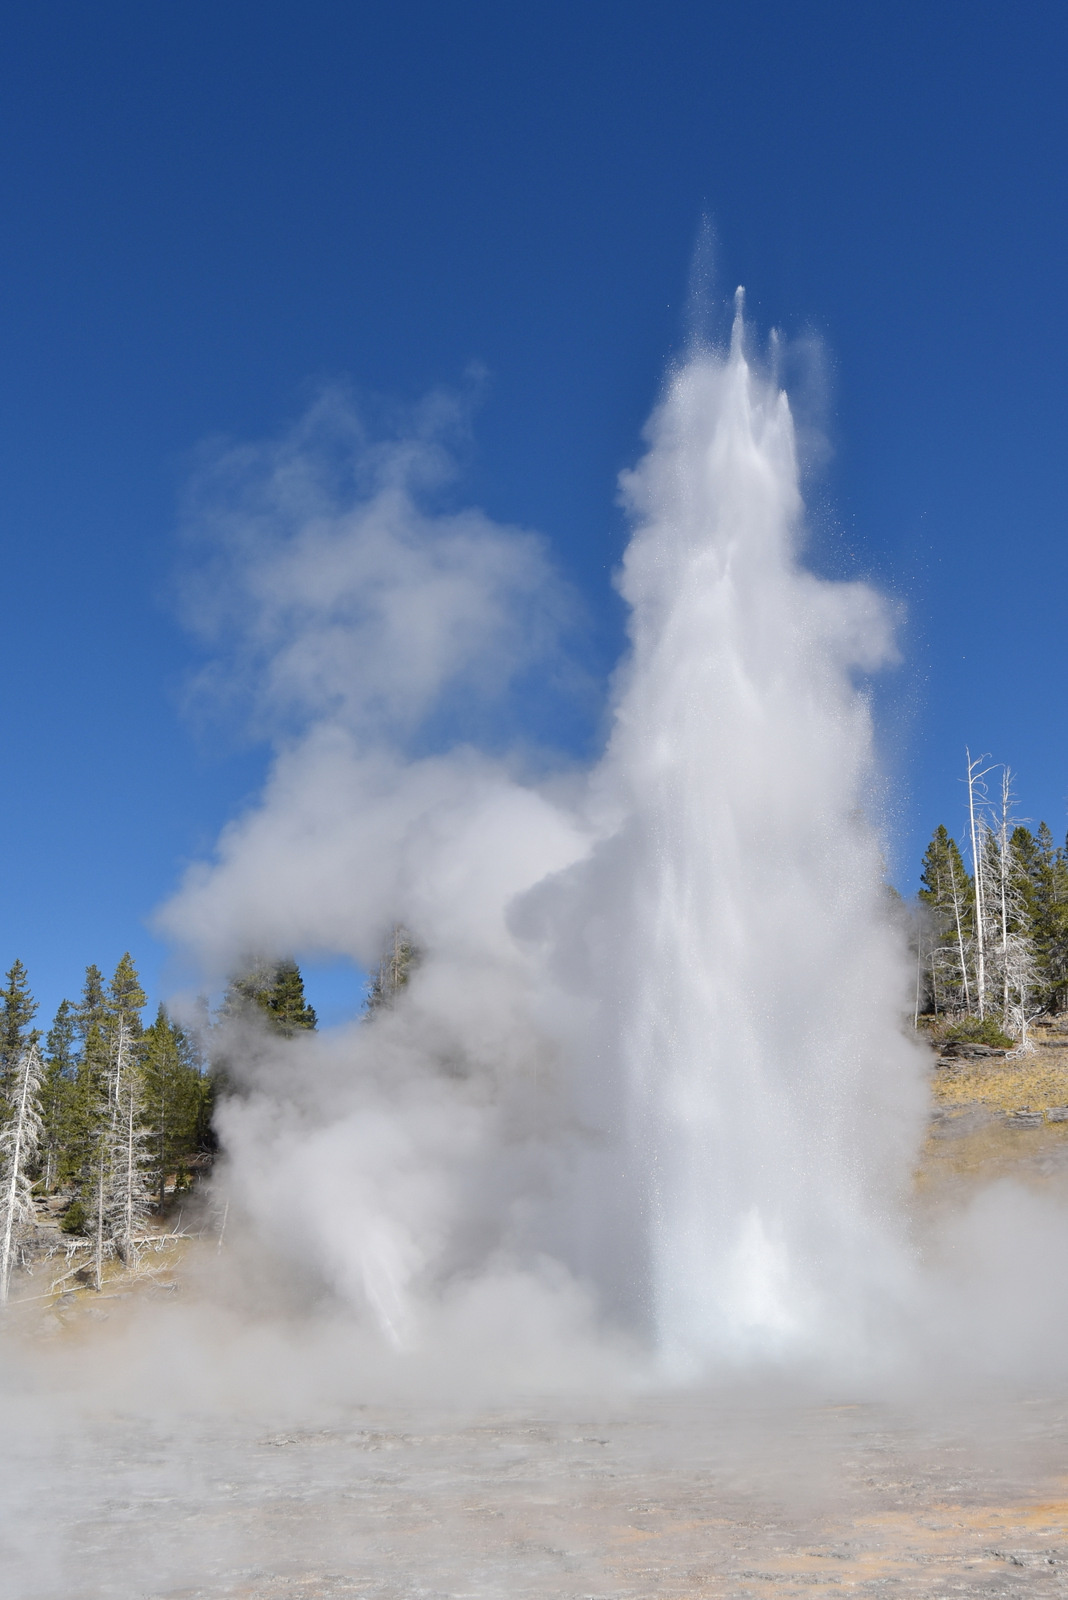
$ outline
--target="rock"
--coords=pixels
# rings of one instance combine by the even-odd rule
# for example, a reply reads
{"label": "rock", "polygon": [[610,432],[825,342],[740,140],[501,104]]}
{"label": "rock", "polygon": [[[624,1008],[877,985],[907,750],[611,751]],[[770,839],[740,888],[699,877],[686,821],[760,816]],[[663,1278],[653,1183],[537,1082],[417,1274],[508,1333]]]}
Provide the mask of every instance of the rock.
{"label": "rock", "polygon": [[948,1058],[961,1057],[967,1059],[979,1059],[997,1057],[1004,1057],[1008,1052],[1004,1049],[965,1040],[948,1040],[941,1045],[941,1055]]}
{"label": "rock", "polygon": [[1020,1128],[1042,1126],[1044,1119],[1042,1112],[1025,1109],[1007,1113],[1006,1121],[1009,1126]]}
{"label": "rock", "polygon": [[1047,1108],[1045,1115],[1048,1122],[1068,1122],[1068,1106],[1055,1107]]}

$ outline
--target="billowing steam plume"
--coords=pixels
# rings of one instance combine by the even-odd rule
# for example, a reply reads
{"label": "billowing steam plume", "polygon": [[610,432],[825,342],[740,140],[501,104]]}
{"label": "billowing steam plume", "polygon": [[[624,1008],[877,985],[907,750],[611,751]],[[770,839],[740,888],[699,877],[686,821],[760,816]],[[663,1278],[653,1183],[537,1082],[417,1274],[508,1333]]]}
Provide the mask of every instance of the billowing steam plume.
{"label": "billowing steam plume", "polygon": [[471,513],[435,518],[420,510],[416,491],[441,460],[427,436],[372,450],[329,403],[281,450],[226,461],[227,496],[214,499],[215,565],[196,617],[231,647],[217,676],[239,686],[278,735],[279,751],[263,799],[224,833],[215,862],[195,869],[161,918],[213,979],[255,955],[336,953],[370,969],[393,926],[409,929],[420,956],[399,1003],[321,1037],[249,1049],[221,1118],[233,1210],[313,1287],[349,1302],[395,1346],[417,1349],[466,1312],[514,1330],[587,1315],[627,1331],[673,1373],[767,1357],[818,1362],[876,1348],[907,1270],[897,1219],[921,1113],[921,1070],[900,1025],[909,978],[865,805],[874,775],[869,709],[855,674],[877,668],[893,651],[887,610],[867,586],[821,580],[800,565],[802,521],[793,425],[784,393],[748,364],[739,312],[728,354],[695,353],[674,375],[647,431],[647,454],[622,485],[634,528],[619,586],[631,610],[631,649],[617,676],[611,738],[592,771],[534,775],[519,760],[463,743],[535,675],[556,674],[573,607],[536,539]]}

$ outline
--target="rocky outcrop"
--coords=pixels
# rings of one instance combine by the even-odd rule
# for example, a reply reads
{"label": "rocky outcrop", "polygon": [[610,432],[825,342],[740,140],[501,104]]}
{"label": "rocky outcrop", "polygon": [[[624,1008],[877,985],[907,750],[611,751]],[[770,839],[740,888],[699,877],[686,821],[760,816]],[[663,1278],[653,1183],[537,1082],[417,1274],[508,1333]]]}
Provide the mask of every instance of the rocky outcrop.
{"label": "rocky outcrop", "polygon": [[957,1059],[978,1060],[999,1057],[1004,1058],[1007,1053],[1006,1049],[963,1040],[951,1040],[943,1043],[940,1048],[940,1059]]}

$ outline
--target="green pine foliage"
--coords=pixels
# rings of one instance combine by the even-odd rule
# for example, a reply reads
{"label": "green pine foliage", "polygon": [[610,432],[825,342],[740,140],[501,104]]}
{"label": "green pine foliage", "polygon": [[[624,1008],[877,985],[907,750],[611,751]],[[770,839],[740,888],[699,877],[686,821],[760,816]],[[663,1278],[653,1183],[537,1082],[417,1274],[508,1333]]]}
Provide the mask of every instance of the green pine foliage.
{"label": "green pine foliage", "polygon": [[1036,991],[1044,1009],[1055,1012],[1068,1007],[1068,852],[1055,846],[1051,831],[1043,821],[1035,836],[1025,827],[1017,827],[1012,834],[1012,844],[1021,896],[1033,939],[1036,965]]}
{"label": "green pine foliage", "polygon": [[1012,1046],[1014,1042],[993,1015],[980,1019],[975,1016],[965,1016],[939,1029],[934,1036],[945,1042],[953,1041],[984,1044],[996,1048],[1006,1049]]}
{"label": "green pine foliage", "polygon": [[[0,995],[0,1182],[7,1198],[0,1197],[0,1299],[12,1271],[35,1247],[39,1196],[59,1197],[62,1232],[88,1242],[93,1282],[100,1288],[109,1258],[129,1264],[138,1260],[149,1213],[164,1214],[170,1195],[188,1187],[201,1156],[216,1149],[212,1121],[215,1099],[226,1087],[224,1074],[203,1060],[195,1034],[184,1029],[160,1006],[149,1027],[141,1021],[146,998],[132,955],[125,952],[108,982],[98,966],[89,965],[78,1001],[62,1000],[44,1039],[32,1026],[37,1009],[24,965],[16,960],[7,973]],[[318,1026],[296,961],[284,959],[260,965],[231,982],[223,1009],[225,1019],[255,1023],[254,1037],[291,1039]],[[219,1028],[217,1036],[240,1049],[240,1035]],[[202,1034],[212,1030],[205,1004]]]}
{"label": "green pine foliage", "polygon": [[161,1004],[155,1020],[142,1035],[142,1072],[145,1120],[148,1130],[146,1145],[146,1163],[158,1212],[164,1208],[167,1179],[172,1177],[175,1188],[183,1188],[189,1181],[189,1159],[203,1144],[210,1120],[209,1081],[204,1075],[196,1048],[182,1029],[172,1022]]}
{"label": "green pine foliage", "polygon": [[102,973],[96,965],[90,965],[86,969],[82,998],[75,1008],[76,1032],[83,1045],[91,1029],[95,1026],[103,1032],[107,1015],[107,1006]]}
{"label": "green pine foliage", "polygon": [[76,1196],[67,1206],[60,1220],[60,1228],[63,1233],[74,1236],[80,1236],[86,1233],[89,1223],[89,1214],[83,1201]]}
{"label": "green pine foliage", "polygon": [[982,880],[982,901],[977,901],[975,877],[957,844],[943,825],[936,829],[922,859],[917,922],[917,1011],[963,1031],[958,1036],[979,1039],[978,1026],[981,1021],[990,1035],[1026,1042],[1028,1022],[1043,1013],[1052,1014],[1068,1009],[1068,846],[1059,849],[1047,824],[1042,822],[1035,833],[1022,824],[1014,824],[1009,811],[1010,792],[1006,783],[1002,805],[996,812],[982,794],[976,835]]}
{"label": "green pine foliage", "polygon": [[72,1186],[83,1200],[92,1185],[95,1155],[108,1108],[108,1076],[109,1052],[103,1028],[95,1021],[90,1024],[77,1057],[75,1072],[70,1092],[64,1142],[58,1165],[58,1176],[63,1186]]}
{"label": "green pine foliage", "polygon": [[262,1026],[285,1037],[291,1037],[299,1031],[316,1030],[317,1023],[316,1013],[305,998],[302,975],[296,962],[288,957],[277,961],[259,963],[231,979],[222,1007],[222,1016]]}
{"label": "green pine foliage", "polygon": [[41,1095],[42,1127],[41,1147],[43,1166],[41,1178],[46,1193],[51,1192],[57,1182],[70,1136],[74,1091],[77,1074],[76,1042],[77,1032],[75,1009],[65,998],[60,1005],[46,1039],[45,1064]]}
{"label": "green pine foliage", "polygon": [[974,936],[974,884],[966,869],[958,846],[943,824],[935,832],[923,858],[918,899],[926,912],[923,968],[930,1008],[936,1014],[970,1010],[973,986],[970,978],[970,965]]}
{"label": "green pine foliage", "polygon": [[[62,1000],[37,1057],[39,1034],[31,1028],[36,1009],[23,963],[15,961],[0,992],[0,1043],[14,1060],[0,1112],[0,1145],[15,1125],[11,1092],[19,1086],[20,1065],[33,1051],[35,1064],[32,1151],[23,1140],[19,1182],[26,1191],[65,1198],[61,1227],[65,1232],[90,1238],[96,1283],[100,1283],[105,1259],[135,1260],[148,1209],[163,1212],[169,1191],[188,1186],[198,1152],[211,1149],[212,1084],[193,1037],[172,1021],[162,1007],[147,1030],[141,1016],[146,997],[131,955],[125,953],[108,983],[98,967],[89,965],[79,1001]],[[283,972],[278,994],[286,999],[282,1022],[310,1015],[298,976]]]}
{"label": "green pine foliage", "polygon": [[108,989],[105,1003],[106,1029],[110,1040],[117,1038],[119,1028],[124,1025],[131,1039],[137,1040],[142,1032],[141,1012],[147,1001],[131,956],[127,951],[120,959]]}
{"label": "green pine foliage", "polygon": [[317,1015],[305,998],[302,976],[296,961],[288,959],[279,962],[275,968],[273,982],[267,996],[266,1012],[271,1026],[285,1037],[291,1037],[299,1031],[314,1031],[317,1027]]}
{"label": "green pine foliage", "polygon": [[17,958],[5,976],[5,987],[0,993],[0,1085],[5,1099],[9,1099],[17,1068],[26,1046],[31,1040],[30,1026],[37,1011],[37,1005],[30,991],[27,972],[22,962]]}

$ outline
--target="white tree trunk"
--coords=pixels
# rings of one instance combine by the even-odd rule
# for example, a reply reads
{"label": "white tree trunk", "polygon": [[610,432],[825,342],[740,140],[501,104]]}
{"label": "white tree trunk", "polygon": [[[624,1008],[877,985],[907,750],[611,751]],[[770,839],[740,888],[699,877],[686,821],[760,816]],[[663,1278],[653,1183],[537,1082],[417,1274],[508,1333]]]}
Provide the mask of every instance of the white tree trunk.
{"label": "white tree trunk", "polygon": [[949,863],[958,952],[963,985],[966,1011],[970,1013],[971,1007],[970,990],[965,945],[962,928],[961,913],[961,887],[957,883],[952,855],[949,856]]}
{"label": "white tree trunk", "polygon": [[1001,959],[1003,982],[1003,997],[1002,1010],[1006,1026],[1009,1018],[1010,1002],[1008,914],[1008,896],[1009,850],[1008,835],[1011,793],[1011,771],[1005,765],[1002,776],[1002,803],[999,824],[999,885],[1001,936]]}
{"label": "white tree trunk", "polygon": [[970,750],[966,746],[968,794],[971,843],[975,884],[976,962],[977,997],[979,1019],[984,1017],[986,983],[985,974],[986,941],[984,880],[981,844],[983,825],[981,816],[977,826],[975,795],[976,785],[986,773],[976,771],[982,757],[973,762],[970,756]]}
{"label": "white tree trunk", "polygon": [[0,1239],[0,1303],[7,1303],[16,1242],[16,1229],[32,1212],[32,1199],[26,1174],[26,1169],[39,1141],[41,1121],[37,1098],[40,1086],[41,1066],[36,1044],[32,1042],[23,1054],[17,1070],[12,1118],[4,1136],[7,1158],[0,1204],[2,1216],[2,1235]]}

